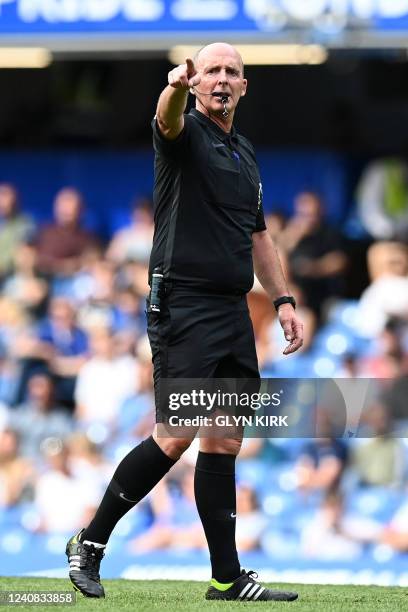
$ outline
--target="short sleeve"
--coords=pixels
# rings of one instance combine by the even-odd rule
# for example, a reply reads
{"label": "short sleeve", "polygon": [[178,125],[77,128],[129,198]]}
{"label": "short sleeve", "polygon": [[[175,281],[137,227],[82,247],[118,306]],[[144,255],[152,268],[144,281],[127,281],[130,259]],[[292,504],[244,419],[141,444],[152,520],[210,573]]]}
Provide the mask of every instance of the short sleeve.
{"label": "short sleeve", "polygon": [[159,129],[156,116],[152,119],[153,145],[156,154],[169,158],[181,157],[187,153],[189,149],[191,141],[191,134],[193,129],[192,118],[187,115],[184,115],[184,128],[176,139],[170,140],[165,138]]}
{"label": "short sleeve", "polygon": [[256,222],[254,232],[259,232],[267,230],[265,222],[263,207],[263,197],[262,184],[260,181],[259,186],[258,196],[257,211]]}

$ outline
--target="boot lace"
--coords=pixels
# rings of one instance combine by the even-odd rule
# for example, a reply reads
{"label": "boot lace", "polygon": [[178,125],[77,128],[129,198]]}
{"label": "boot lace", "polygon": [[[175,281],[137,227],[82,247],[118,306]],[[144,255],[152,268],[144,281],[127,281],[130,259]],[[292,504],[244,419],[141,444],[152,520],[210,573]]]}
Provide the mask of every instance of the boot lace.
{"label": "boot lace", "polygon": [[83,561],[84,568],[85,568],[89,577],[97,581],[100,579],[99,570],[101,560],[104,556],[104,552],[102,548],[97,548],[92,545],[83,545],[82,557],[81,561]]}
{"label": "boot lace", "polygon": [[258,582],[258,574],[256,571],[250,570],[246,572],[246,575],[254,582]]}

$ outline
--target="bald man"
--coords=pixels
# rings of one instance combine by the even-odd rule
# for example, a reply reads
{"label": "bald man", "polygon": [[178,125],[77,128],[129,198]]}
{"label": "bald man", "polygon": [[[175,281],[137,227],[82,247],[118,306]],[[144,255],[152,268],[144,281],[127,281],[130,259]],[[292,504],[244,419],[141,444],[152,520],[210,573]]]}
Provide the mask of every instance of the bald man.
{"label": "bald man", "polygon": [[[156,115],[152,123],[155,154],[155,233],[149,268],[150,282],[162,279],[159,291],[152,291],[148,303],[148,332],[153,356],[157,422],[162,422],[167,406],[158,386],[163,379],[260,379],[253,332],[245,296],[253,285],[254,270],[275,307],[288,344],[283,353],[292,353],[302,345],[302,326],[295,313],[295,302],[289,294],[275,248],[265,226],[262,204],[262,187],[253,147],[233,126],[235,110],[247,87],[242,59],[233,46],[216,42],[201,49],[193,60],[189,58],[168,74],[168,84],[159,98]],[[195,473],[195,498],[210,551],[212,576],[206,599],[253,601],[291,601],[297,598],[296,593],[271,590],[260,585],[255,572],[241,569],[235,543],[236,504],[235,483],[235,460],[241,447],[242,435],[241,431],[230,437],[201,437]],[[99,566],[107,542],[118,520],[146,495],[163,477],[192,442],[192,437],[162,437],[157,426],[153,435],[130,452],[119,465],[91,524],[71,538],[67,545],[71,581],[85,596],[104,597],[104,591],[99,579]],[[185,115],[189,91],[195,96],[195,108]]]}

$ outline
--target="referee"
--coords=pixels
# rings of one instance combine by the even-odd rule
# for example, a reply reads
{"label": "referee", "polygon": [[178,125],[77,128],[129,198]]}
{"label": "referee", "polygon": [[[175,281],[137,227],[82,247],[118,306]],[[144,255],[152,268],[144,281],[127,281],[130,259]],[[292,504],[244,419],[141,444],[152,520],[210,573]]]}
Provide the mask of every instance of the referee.
{"label": "referee", "polygon": [[[253,146],[232,127],[235,110],[247,87],[242,59],[234,47],[224,43],[215,43],[202,48],[193,60],[189,59],[168,74],[168,84],[160,96],[153,124],[153,139],[155,154],[155,231],[149,274],[164,279],[161,304],[155,304],[153,290],[148,303],[148,331],[153,357],[157,409],[159,381],[164,378],[259,378],[253,331],[245,296],[252,287],[254,271],[274,304],[288,344],[283,353],[292,353],[302,345],[302,326],[295,313],[293,298],[289,295],[275,248],[265,226],[262,203],[262,188]],[[201,438],[195,473],[195,493],[197,506],[210,550],[212,579],[205,598],[244,601],[269,600],[292,601],[298,594],[267,589],[257,582],[256,572],[241,570],[235,543],[235,461],[242,439]],[[104,589],[100,583],[99,568],[106,544],[117,522],[157,484],[191,444],[191,439],[159,437],[156,432],[129,453],[118,466],[91,524],[71,538],[67,545],[71,582],[87,597],[104,597]],[[189,91],[196,97],[195,109],[184,115]]]}

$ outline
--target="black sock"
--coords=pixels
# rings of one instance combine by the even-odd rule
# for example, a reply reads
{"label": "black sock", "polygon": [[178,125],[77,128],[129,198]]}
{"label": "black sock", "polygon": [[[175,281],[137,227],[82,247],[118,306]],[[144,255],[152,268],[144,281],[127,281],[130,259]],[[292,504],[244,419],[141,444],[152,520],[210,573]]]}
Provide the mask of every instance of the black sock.
{"label": "black sock", "polygon": [[235,541],[236,508],[235,469],[235,455],[207,453],[199,452],[196,465],[195,478],[195,496],[197,507],[203,526],[209,547],[212,569],[212,577],[220,582],[225,583],[235,580],[240,574],[240,566]]}
{"label": "black sock", "polygon": [[81,536],[81,541],[88,540],[102,544],[106,544],[117,522],[137,503],[146,496],[176,462],[164,453],[151,436],[130,452],[121,462],[117,468],[94,517]]}

